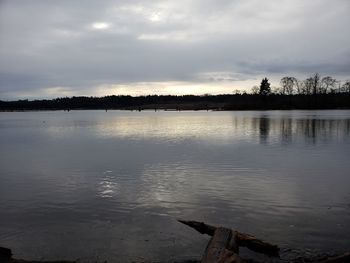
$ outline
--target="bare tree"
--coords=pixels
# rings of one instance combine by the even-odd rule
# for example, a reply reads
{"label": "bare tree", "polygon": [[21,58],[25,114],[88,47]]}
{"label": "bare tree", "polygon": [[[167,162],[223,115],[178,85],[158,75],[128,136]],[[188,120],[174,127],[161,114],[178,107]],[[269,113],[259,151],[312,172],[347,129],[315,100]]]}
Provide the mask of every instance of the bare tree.
{"label": "bare tree", "polygon": [[256,85],[251,88],[251,93],[254,94],[259,94],[259,90],[260,90],[258,86]]}
{"label": "bare tree", "polygon": [[310,77],[305,80],[304,79],[303,88],[303,94],[308,95],[312,94],[313,89],[314,85],[314,81],[313,77]]}
{"label": "bare tree", "polygon": [[323,77],[321,81],[320,93],[327,93],[334,89],[337,83],[336,79],[333,78],[329,76],[325,76],[327,77]]}
{"label": "bare tree", "polygon": [[312,86],[312,94],[315,95],[319,93],[320,89],[320,75],[317,73],[315,73],[314,76],[311,77],[312,81],[313,81]]}
{"label": "bare tree", "polygon": [[280,82],[282,94],[292,95],[294,91],[295,80],[297,80],[293,77],[291,77],[285,76],[287,77],[283,77]]}
{"label": "bare tree", "polygon": [[342,85],[341,90],[342,92],[349,93],[350,95],[350,80],[348,80]]}
{"label": "bare tree", "polygon": [[296,90],[297,94],[303,94],[304,85],[304,81],[296,79],[297,78],[293,78],[295,79],[294,83],[296,87]]}

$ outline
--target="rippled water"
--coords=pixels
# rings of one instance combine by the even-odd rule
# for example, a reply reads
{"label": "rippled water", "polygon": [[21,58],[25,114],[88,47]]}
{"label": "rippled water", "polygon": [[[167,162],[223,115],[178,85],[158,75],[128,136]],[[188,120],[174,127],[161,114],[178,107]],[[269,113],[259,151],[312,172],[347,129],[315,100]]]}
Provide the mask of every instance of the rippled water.
{"label": "rippled water", "polygon": [[350,111],[258,111],[236,112],[159,112],[87,111],[0,113],[0,246],[11,247],[17,257],[36,259],[75,259],[117,262],[197,258],[203,251],[209,239],[176,222],[176,218],[192,219],[229,227],[261,237],[285,248],[345,251],[350,245]]}

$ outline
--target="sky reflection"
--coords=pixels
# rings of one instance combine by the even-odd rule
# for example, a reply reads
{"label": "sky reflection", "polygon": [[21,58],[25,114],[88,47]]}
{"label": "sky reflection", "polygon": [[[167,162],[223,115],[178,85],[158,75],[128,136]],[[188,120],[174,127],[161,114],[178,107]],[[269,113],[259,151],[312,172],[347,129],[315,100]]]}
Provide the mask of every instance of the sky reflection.
{"label": "sky reflection", "polygon": [[136,139],[142,139],[161,138],[167,140],[177,140],[192,139],[205,140],[206,143],[224,143],[228,141],[258,141],[263,143],[267,140],[287,144],[294,140],[302,139],[314,143],[325,143],[329,140],[342,140],[350,135],[350,120],[347,118],[342,118],[335,115],[325,119],[316,119],[299,113],[295,113],[288,116],[268,117],[257,116],[249,112],[240,112],[239,114],[210,112],[198,114],[188,113],[144,113],[139,115],[135,114],[124,116],[113,116],[109,122],[100,123],[96,126],[99,137],[124,137]]}
{"label": "sky reflection", "polygon": [[72,112],[0,113],[0,141],[1,145],[0,166],[0,237],[3,246],[12,247],[19,257],[32,258],[57,259],[57,255],[65,253],[67,259],[84,258],[97,261],[101,258],[112,262],[116,257],[124,262],[131,262],[140,255],[154,261],[168,260],[170,255],[200,255],[205,247],[206,239],[177,223],[176,218],[193,219],[230,227],[263,237],[284,247],[293,248],[304,247],[316,249],[345,249],[349,247],[350,197],[349,181],[350,129],[350,111],[181,112],[72,111]]}

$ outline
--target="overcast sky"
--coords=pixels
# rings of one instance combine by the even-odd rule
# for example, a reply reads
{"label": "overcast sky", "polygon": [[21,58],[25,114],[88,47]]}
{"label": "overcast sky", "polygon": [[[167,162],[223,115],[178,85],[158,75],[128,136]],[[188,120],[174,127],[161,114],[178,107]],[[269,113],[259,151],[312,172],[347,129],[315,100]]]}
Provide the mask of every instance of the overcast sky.
{"label": "overcast sky", "polygon": [[276,87],[281,77],[288,75],[304,78],[315,72],[345,80],[350,78],[350,0],[174,0],[170,1],[110,0],[0,0],[0,99],[35,98],[46,98],[79,95],[98,96],[114,94],[178,94],[231,93],[237,89],[249,89],[267,75]]}

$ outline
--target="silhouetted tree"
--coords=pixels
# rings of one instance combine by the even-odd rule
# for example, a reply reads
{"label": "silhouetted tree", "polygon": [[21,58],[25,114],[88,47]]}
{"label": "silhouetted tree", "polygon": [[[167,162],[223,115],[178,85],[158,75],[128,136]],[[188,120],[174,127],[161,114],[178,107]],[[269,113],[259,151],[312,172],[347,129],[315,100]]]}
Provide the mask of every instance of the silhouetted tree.
{"label": "silhouetted tree", "polygon": [[342,92],[349,93],[350,95],[350,80],[348,80],[342,85],[341,90]]}
{"label": "silhouetted tree", "polygon": [[321,81],[321,88],[320,93],[326,93],[335,88],[337,82],[336,79],[333,78],[329,76],[325,76],[327,77],[323,77]]}
{"label": "silhouetted tree", "polygon": [[259,87],[256,85],[252,87],[251,92],[253,94],[259,94]]}
{"label": "silhouetted tree", "polygon": [[281,88],[281,93],[285,95],[285,94],[290,95],[292,95],[294,90],[294,86],[296,79],[294,77],[290,77],[286,76],[287,77],[283,77],[280,82]]}
{"label": "silhouetted tree", "polygon": [[312,81],[312,94],[315,95],[319,93],[320,93],[320,75],[317,73],[315,73],[314,76],[311,77]]}
{"label": "silhouetted tree", "polygon": [[295,84],[297,94],[303,94],[304,82],[304,81],[296,79],[297,78],[293,78],[295,79],[294,82],[294,86]]}
{"label": "silhouetted tree", "polygon": [[311,77],[303,81],[302,89],[302,93],[306,95],[308,95],[312,94],[312,92],[314,84],[314,79]]}
{"label": "silhouetted tree", "polygon": [[265,79],[262,79],[260,86],[259,94],[262,95],[269,95],[271,93],[271,89],[270,84],[267,78],[263,78]]}

